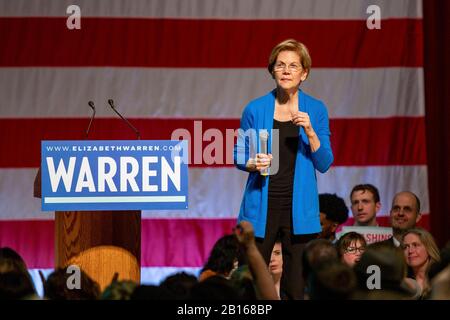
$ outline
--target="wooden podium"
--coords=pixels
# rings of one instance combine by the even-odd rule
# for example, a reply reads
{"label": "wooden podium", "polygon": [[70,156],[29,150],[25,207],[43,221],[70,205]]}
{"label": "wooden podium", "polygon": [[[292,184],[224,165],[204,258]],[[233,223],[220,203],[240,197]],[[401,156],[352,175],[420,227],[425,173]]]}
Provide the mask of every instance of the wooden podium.
{"label": "wooden podium", "polygon": [[[110,284],[116,272],[119,280],[130,280],[140,283],[141,231],[141,211],[55,211],[55,267],[64,267],[70,265],[77,265],[99,284],[102,290]],[[41,170],[39,169],[34,182],[34,196],[41,199]]]}

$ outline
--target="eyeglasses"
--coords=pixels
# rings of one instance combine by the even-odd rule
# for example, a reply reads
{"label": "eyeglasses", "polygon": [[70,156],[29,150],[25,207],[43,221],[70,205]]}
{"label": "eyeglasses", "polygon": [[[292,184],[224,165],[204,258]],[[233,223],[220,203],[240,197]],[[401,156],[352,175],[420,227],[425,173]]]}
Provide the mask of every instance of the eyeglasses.
{"label": "eyeglasses", "polygon": [[358,252],[362,254],[363,252],[364,254],[365,248],[366,247],[347,247],[349,248],[345,249],[345,252],[351,254],[356,254]]}
{"label": "eyeglasses", "polygon": [[295,73],[300,71],[302,69],[301,65],[295,64],[296,63],[290,64],[288,67],[286,64],[282,63],[277,63],[276,65],[275,63],[274,70],[276,72],[282,72],[286,69],[290,72],[291,72]]}
{"label": "eyeglasses", "polygon": [[412,249],[416,250],[423,245],[419,244],[421,243],[412,242],[414,243],[407,244],[403,244],[402,246],[403,250],[407,250]]}

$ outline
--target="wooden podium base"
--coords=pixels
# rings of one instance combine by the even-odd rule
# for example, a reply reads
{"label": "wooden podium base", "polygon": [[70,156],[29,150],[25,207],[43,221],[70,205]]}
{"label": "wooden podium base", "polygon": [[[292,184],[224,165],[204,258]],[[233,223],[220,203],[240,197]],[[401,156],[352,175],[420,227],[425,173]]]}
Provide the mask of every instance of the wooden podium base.
{"label": "wooden podium base", "polygon": [[130,280],[140,283],[140,271],[141,211],[92,211],[60,212],[56,211],[55,216],[55,267],[64,267],[70,265],[77,265],[99,284],[102,290],[111,283],[115,273],[118,273],[118,280]]}

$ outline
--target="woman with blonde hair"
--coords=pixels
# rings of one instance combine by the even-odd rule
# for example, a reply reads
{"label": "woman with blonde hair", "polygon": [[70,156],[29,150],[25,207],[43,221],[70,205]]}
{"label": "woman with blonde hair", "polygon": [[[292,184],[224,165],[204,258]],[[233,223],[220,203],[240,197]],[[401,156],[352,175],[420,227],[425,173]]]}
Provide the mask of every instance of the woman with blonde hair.
{"label": "woman with blonde hair", "polygon": [[422,228],[413,228],[404,233],[402,240],[402,247],[409,271],[409,276],[417,281],[422,290],[422,298],[426,298],[430,291],[430,285],[428,275],[428,273],[432,265],[440,261],[440,255],[439,250],[435,242],[433,237],[429,232]]}
{"label": "woman with blonde hair", "polygon": [[282,246],[281,241],[277,240],[273,248],[273,249],[270,260],[269,267],[269,271],[271,275],[274,282],[277,293],[280,298],[280,288],[283,265]]}
{"label": "woman with blonde hair", "polygon": [[311,68],[311,58],[305,45],[293,39],[288,39],[276,45],[271,52],[267,68],[277,87],[263,96],[252,100],[245,108],[242,114],[238,138],[234,153],[234,160],[237,167],[249,173],[240,211],[238,221],[248,221],[254,226],[257,246],[268,265],[277,235],[280,234],[283,250],[283,275],[281,279],[281,294],[284,299],[303,299],[304,285],[301,275],[303,248],[308,241],[314,239],[321,230],[316,172],[325,173],[334,161],[330,143],[330,134],[328,114],[324,103],[304,93],[299,86],[308,78]]}

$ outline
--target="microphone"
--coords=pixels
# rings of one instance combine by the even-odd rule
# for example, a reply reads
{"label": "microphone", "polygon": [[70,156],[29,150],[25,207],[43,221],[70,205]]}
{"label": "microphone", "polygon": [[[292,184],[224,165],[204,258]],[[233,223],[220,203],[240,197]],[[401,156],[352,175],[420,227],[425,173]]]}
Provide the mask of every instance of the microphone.
{"label": "microphone", "polygon": [[91,127],[91,125],[95,116],[96,112],[95,106],[93,101],[89,101],[88,104],[93,111],[92,115],[91,116],[90,121],[85,134],[85,139],[89,138],[88,137],[89,132]]}
{"label": "microphone", "polygon": [[125,121],[130,128],[134,131],[137,136],[137,139],[140,140],[140,132],[126,119],[115,109],[114,102],[111,98],[110,100],[109,98],[108,103],[115,113],[120,116],[121,119]]}
{"label": "microphone", "polygon": [[[268,131],[264,129],[260,131],[259,132],[260,153],[262,154],[268,154],[268,143],[269,133],[267,132]],[[263,176],[267,176],[269,172],[268,168],[261,170],[260,173]]]}

